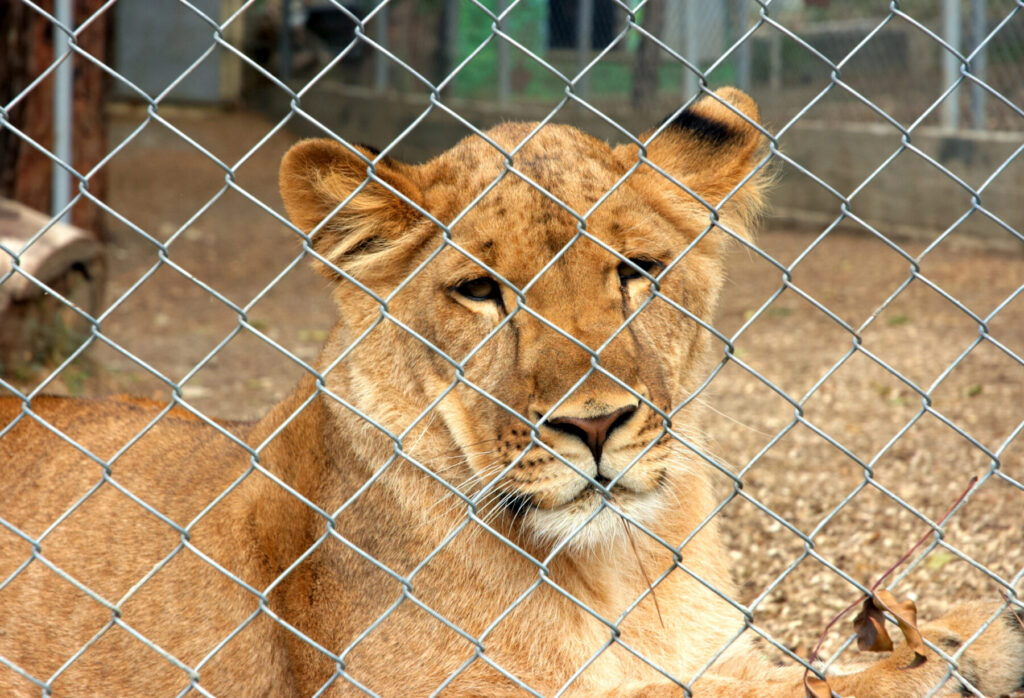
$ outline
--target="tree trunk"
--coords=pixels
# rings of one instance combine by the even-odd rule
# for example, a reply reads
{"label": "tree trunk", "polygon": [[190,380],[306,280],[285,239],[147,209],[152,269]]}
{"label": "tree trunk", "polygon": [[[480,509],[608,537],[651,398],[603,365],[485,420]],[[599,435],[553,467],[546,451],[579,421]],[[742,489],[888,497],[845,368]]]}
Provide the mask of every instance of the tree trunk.
{"label": "tree trunk", "polygon": [[[0,106],[8,105],[25,87],[30,79],[28,66],[31,18],[35,14],[19,1],[0,3],[0,54],[3,58],[0,62]],[[0,128],[0,194],[13,194],[17,171],[16,165],[21,139],[9,128]],[[15,123],[24,122],[19,117],[24,110],[24,106],[16,106],[11,111],[10,118]]]}
{"label": "tree trunk", "polygon": [[[49,151],[53,146],[53,98],[54,78],[52,73],[25,95],[21,92],[50,66],[53,60],[53,30],[48,20],[19,0],[3,0],[0,4],[0,68],[0,104],[5,105],[21,97],[9,114],[10,123],[28,138]],[[74,170],[84,176],[107,154],[104,120],[106,81],[102,70],[77,54],[71,59],[74,72],[72,144]],[[51,203],[51,159],[9,128],[0,131],[0,193],[49,214]],[[93,21],[78,37],[78,47],[99,61],[106,60],[108,10]],[[72,208],[71,222],[98,236],[102,234],[102,210],[85,198]],[[75,26],[80,26],[103,5],[104,0],[73,0]],[[100,199],[106,195],[106,175],[101,170],[87,179],[88,192]],[[52,15],[54,0],[42,0],[38,5]],[[72,196],[80,190],[77,179],[72,183]]]}
{"label": "tree trunk", "polygon": [[[632,102],[635,109],[642,113],[647,114],[654,111],[657,102],[658,70],[661,47],[651,40],[642,36],[636,55],[633,78]],[[649,0],[644,7],[643,27],[651,34],[657,36],[658,30],[665,22],[665,0]]]}

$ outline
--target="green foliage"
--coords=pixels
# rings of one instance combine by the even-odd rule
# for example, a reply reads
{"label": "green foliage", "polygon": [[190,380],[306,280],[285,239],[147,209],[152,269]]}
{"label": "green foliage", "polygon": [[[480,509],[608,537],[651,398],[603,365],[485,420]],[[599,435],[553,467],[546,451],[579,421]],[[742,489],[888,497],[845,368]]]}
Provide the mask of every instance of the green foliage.
{"label": "green foliage", "polygon": [[[460,96],[486,96],[496,94],[498,74],[497,70],[499,38],[492,36],[493,19],[474,5],[465,4],[459,14],[457,40],[457,54],[459,64],[486,42],[485,46],[460,72],[455,81],[456,94]],[[502,22],[502,29],[529,50],[542,56],[546,45],[547,5],[545,0],[521,0]],[[510,68],[514,82],[524,84],[529,88],[535,80],[553,76],[541,65],[515,46],[509,46]],[[484,0],[480,3],[493,12],[497,12],[497,0]]]}

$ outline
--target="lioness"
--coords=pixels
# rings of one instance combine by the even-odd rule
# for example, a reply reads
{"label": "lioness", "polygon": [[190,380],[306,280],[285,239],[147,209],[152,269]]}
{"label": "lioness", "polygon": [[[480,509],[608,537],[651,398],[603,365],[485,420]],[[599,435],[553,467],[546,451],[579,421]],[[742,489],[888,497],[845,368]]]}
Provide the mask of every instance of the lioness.
{"label": "lioness", "polygon": [[[764,176],[755,170],[765,149],[755,104],[743,93],[725,88],[682,113],[647,144],[644,162],[636,145],[611,147],[567,126],[507,124],[463,141],[432,161],[415,167],[326,140],[302,141],[283,160],[279,184],[289,216],[309,236],[321,270],[332,282],[341,317],[310,376],[257,424],[217,422],[141,399],[0,401],[0,580],[0,688],[4,695],[290,695],[521,695],[525,693],[627,696],[802,696],[803,666],[770,666],[759,654],[736,596],[719,536],[711,468],[696,454],[701,434],[692,409],[677,410],[700,384],[728,234],[745,235],[763,200]],[[962,679],[986,695],[1012,691],[1024,683],[1024,631],[1011,610],[969,605],[922,629],[934,648],[956,659],[956,669],[933,649],[922,663],[905,647],[878,662],[830,676],[831,688],[845,696],[918,696],[937,688],[958,694]],[[706,203],[719,209],[712,230]]]}

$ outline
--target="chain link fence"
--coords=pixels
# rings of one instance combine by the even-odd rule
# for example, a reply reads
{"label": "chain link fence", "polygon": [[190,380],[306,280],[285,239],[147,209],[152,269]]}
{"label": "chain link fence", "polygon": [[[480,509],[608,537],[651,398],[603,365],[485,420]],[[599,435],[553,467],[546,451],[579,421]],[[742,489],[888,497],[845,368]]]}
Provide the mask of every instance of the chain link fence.
{"label": "chain link fence", "polygon": [[[804,662],[830,617],[871,586],[923,533],[929,536],[886,584],[934,618],[958,598],[986,599],[1023,609],[1024,413],[1024,222],[1018,201],[1024,178],[1024,2],[884,2],[519,0],[419,2],[135,2],[111,0],[83,17],[51,4],[14,0],[53,32],[54,57],[0,108],[2,140],[43,155],[54,165],[52,215],[27,233],[0,237],[0,293],[47,295],[76,330],[61,351],[25,374],[4,373],[0,386],[19,406],[0,430],[3,477],[19,472],[19,452],[3,446],[29,427],[81,461],[69,478],[82,486],[25,516],[22,489],[0,493],[0,599],[42,579],[69,588],[94,615],[91,635],[69,641],[54,631],[19,637],[14,616],[0,616],[0,670],[28,694],[61,692],[102,643],[128,636],[178,674],[181,694],[218,695],[202,678],[236,642],[261,624],[274,624],[329,669],[318,691],[386,692],[359,679],[360,646],[413,606],[468,643],[467,660],[428,692],[439,693],[482,664],[527,695],[544,693],[488,653],[488,637],[535,596],[554,593],[604,624],[606,638],[558,684],[566,693],[606,651],[636,652],[620,629],[672,574],[685,574],[693,539],[663,540],[608,498],[541,557],[516,547],[536,578],[480,632],[467,630],[418,594],[418,576],[462,536],[481,529],[514,546],[486,514],[514,469],[539,450],[604,492],[663,442],[718,480],[715,505],[701,527],[721,522],[740,588],[712,590],[746,619],[730,643],[757,635],[783,662]],[[734,238],[721,313],[708,324],[657,289],[663,270],[642,268],[587,229],[587,222],[621,181],[581,212],[535,182],[530,185],[572,220],[575,232],[526,283],[514,284],[458,243],[451,232],[506,177],[528,181],[516,153],[493,142],[484,126],[510,118],[535,120],[527,139],[566,119],[621,143],[725,84],[738,84],[762,106],[766,150],[744,182],[771,170],[780,179],[763,234],[749,242],[720,215],[729,203],[703,201],[701,238]],[[276,196],[277,161],[296,133],[331,138],[353,151],[370,133],[382,150],[365,154],[366,187],[383,184],[438,226],[437,247],[417,270],[385,293],[339,270],[373,308],[370,328],[332,355],[315,359],[333,321],[325,286],[308,271],[311,261],[334,266],[284,214]],[[196,532],[253,479],[266,479],[293,505],[329,524],[261,588],[206,554]],[[439,255],[454,250],[468,256],[514,295],[518,306],[462,356],[450,355],[388,308]],[[320,401],[331,403],[383,438],[381,459],[369,480],[332,508],[266,465],[264,455]],[[639,309],[596,348],[577,338],[528,301],[529,291],[575,249],[594,244],[655,285]],[[579,388],[601,378],[655,412],[660,425],[620,475],[604,482],[542,441],[540,429]],[[276,614],[270,597],[310,560],[337,550],[353,554],[400,592],[342,646],[325,646],[303,623]],[[618,617],[608,618],[557,584],[550,567],[608,509],[673,558]],[[660,300],[711,334],[711,359],[683,400],[664,409],[602,364],[602,357],[642,310]],[[415,417],[396,426],[327,387],[377,327],[429,345],[453,376]],[[500,329],[528,317],[590,360],[589,368],[543,413],[522,415],[466,374]],[[423,506],[460,506],[460,522],[410,565],[374,557],[345,533],[345,523],[380,479],[403,468],[428,476],[437,500]],[[198,658],[177,656],[160,628],[135,627],[123,610],[162,586],[163,573],[192,558],[250,602],[251,612],[220,620],[220,640]],[[477,135],[506,158],[501,174],[453,220],[437,220],[378,173],[392,158],[437,153],[464,135]],[[466,391],[506,410],[522,425],[526,442],[481,483],[466,485],[419,455],[438,431],[443,400]],[[208,496],[190,493],[187,472],[158,503],[137,493],[154,485],[120,463],[171,418],[187,419],[247,462]],[[85,168],[65,145],[34,139],[24,103],[62,81],[69,69],[100,69],[119,101],[106,109],[107,152]],[[80,295],[52,284],[33,258],[83,205],[101,209],[108,224],[108,297],[85,308]],[[84,446],[38,407],[51,391],[98,396],[130,391],[159,401],[145,424],[108,451]],[[134,581],[123,590],[77,572],[73,551],[94,536]],[[287,395],[290,382],[311,377],[312,390],[254,441],[218,418],[255,419]],[[124,520],[109,520],[110,535],[75,530],[100,499],[121,500]],[[101,60],[81,47],[100,21],[112,20],[116,51]],[[159,559],[135,556],[129,522],[169,545]],[[938,648],[952,677],[980,696],[961,660],[967,648]],[[854,639],[835,630],[821,654],[828,668],[848,651]],[[645,656],[638,658],[687,690],[728,647],[722,646],[695,675],[676,676]],[[245,94],[261,116],[194,105],[221,100]],[[98,197],[90,184],[103,173],[113,177],[110,193]],[[18,661],[32,642],[44,660]],[[686,262],[689,246],[666,263],[669,270]],[[700,435],[687,430],[697,411],[704,415]]]}

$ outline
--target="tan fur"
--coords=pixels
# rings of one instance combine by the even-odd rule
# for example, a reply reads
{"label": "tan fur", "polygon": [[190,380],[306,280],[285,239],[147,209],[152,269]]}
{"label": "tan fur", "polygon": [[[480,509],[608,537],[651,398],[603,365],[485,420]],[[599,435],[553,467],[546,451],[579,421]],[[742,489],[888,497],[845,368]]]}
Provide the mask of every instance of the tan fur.
{"label": "tan fur", "polygon": [[[333,280],[340,316],[312,375],[258,424],[213,424],[187,412],[133,399],[0,401],[0,520],[0,657],[64,695],[175,695],[191,684],[213,695],[272,696],[360,694],[348,678],[385,697],[430,694],[447,680],[447,695],[522,695],[505,671],[545,696],[569,685],[571,695],[645,696],[684,695],[660,670],[688,682],[711,662],[693,688],[705,696],[801,696],[801,668],[774,668],[762,660],[745,631],[716,662],[711,660],[744,628],[744,616],[714,590],[736,598],[718,531],[711,469],[683,443],[700,446],[699,418],[689,406],[673,416],[670,434],[657,411],[672,411],[696,388],[722,274],[723,231],[708,228],[708,211],[666,175],[720,209],[719,226],[744,236],[762,201],[763,175],[742,183],[764,152],[753,102],[728,88],[696,104],[684,119],[645,144],[649,164],[639,165],[636,144],[613,148],[566,126],[545,126],[523,145],[534,124],[507,124],[487,132],[516,168],[491,189],[507,158],[482,139],[470,138],[425,165],[409,166],[325,140],[297,144],[282,162],[281,191],[290,216],[310,236],[318,267]],[[964,675],[991,695],[1013,689],[1024,679],[1024,635],[1010,615],[999,618],[958,659]],[[921,696],[946,678],[948,665],[937,656],[910,670],[906,649],[832,681],[837,692],[860,696]],[[540,420],[595,418],[623,407],[637,408],[607,439],[599,464],[581,439]],[[995,606],[968,606],[925,628],[925,635],[950,654],[994,613]],[[620,258],[671,263],[652,302],[647,279],[619,280]],[[487,274],[478,261],[505,280],[498,299],[472,300],[455,289]],[[603,501],[584,477],[618,479],[610,503],[646,530],[631,529],[609,508],[588,521]],[[39,695],[36,685],[5,664],[0,672],[2,695]],[[536,188],[540,186],[585,219],[586,237],[575,240],[579,220]],[[657,583],[655,605],[640,568]],[[679,557],[655,539],[683,546]],[[532,506],[513,512],[513,495]]]}

